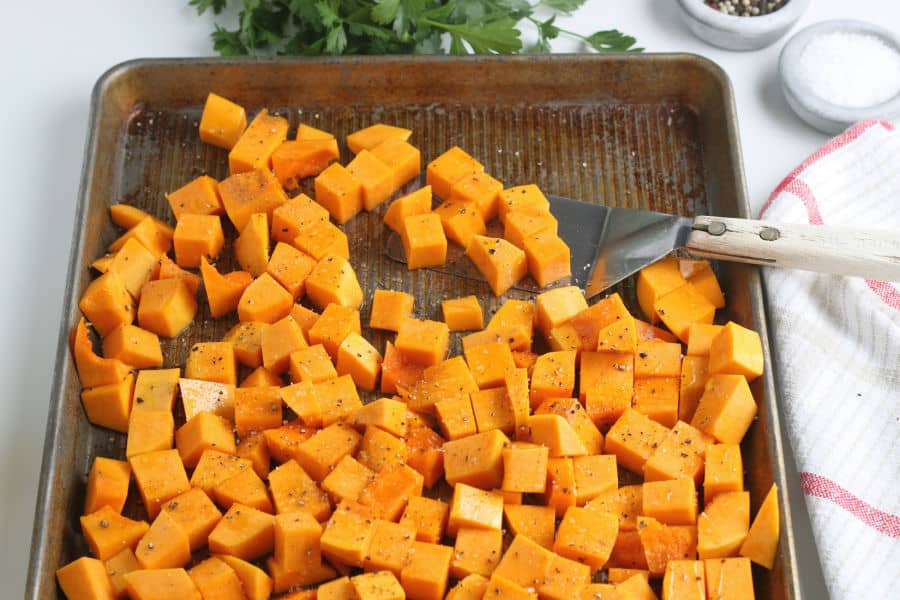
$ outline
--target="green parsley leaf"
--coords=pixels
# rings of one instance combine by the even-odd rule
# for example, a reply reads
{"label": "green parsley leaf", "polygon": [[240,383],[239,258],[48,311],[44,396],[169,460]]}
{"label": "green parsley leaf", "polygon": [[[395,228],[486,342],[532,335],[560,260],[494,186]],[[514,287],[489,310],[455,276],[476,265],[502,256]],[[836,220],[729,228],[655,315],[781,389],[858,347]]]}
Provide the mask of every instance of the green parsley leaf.
{"label": "green parsley leaf", "polygon": [[637,41],[634,37],[626,35],[615,29],[609,30],[598,31],[584,39],[591,47],[600,52],[612,52],[641,51],[643,48],[633,48]]}
{"label": "green parsley leaf", "polygon": [[211,8],[215,14],[219,14],[226,6],[228,0],[190,0],[189,4],[196,8],[198,15],[205,14],[206,10]]}
{"label": "green parsley leaf", "polygon": [[564,13],[571,13],[575,11],[585,4],[586,0],[541,0],[540,4],[542,4],[547,7]]}
{"label": "green parsley leaf", "polygon": [[347,37],[342,25],[335,28],[330,30],[326,38],[325,49],[326,53],[336,55],[342,53],[347,46]]}
{"label": "green parsley leaf", "polygon": [[216,25],[216,29],[212,34],[213,44],[214,50],[224,56],[238,56],[248,54],[248,50],[241,39],[240,30],[230,31]]}

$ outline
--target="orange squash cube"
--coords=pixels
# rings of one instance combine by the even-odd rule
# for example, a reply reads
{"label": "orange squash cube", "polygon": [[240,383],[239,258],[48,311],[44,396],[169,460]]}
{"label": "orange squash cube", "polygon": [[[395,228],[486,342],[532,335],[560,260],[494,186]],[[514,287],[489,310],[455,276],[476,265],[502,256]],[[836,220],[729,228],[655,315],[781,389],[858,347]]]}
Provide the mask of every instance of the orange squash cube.
{"label": "orange squash cube", "polygon": [[[122,432],[127,432],[131,411],[134,383],[134,376],[129,373],[118,382],[85,389],[81,392],[81,400],[87,417],[90,422],[99,426]],[[119,363],[124,368],[128,367],[123,363]]]}
{"label": "orange squash cube", "polygon": [[261,348],[264,367],[273,374],[280,374],[288,370],[291,354],[295,351],[307,347],[307,343],[303,333],[299,326],[290,315],[288,315],[263,329],[261,339]]}
{"label": "orange squash cube", "polygon": [[97,511],[80,517],[81,529],[90,552],[97,558],[101,560],[106,560],[116,555],[126,548],[133,548],[150,527],[145,521],[135,521],[120,515],[107,505]]}
{"label": "orange squash cube", "polygon": [[296,383],[303,381],[316,384],[339,376],[323,344],[314,344],[314,345],[301,348],[294,351],[289,355],[289,370],[291,381]]}
{"label": "orange squash cube", "polygon": [[575,478],[575,487],[576,505],[581,506],[600,495],[616,489],[618,484],[617,466],[615,456],[600,454],[594,454],[586,456],[577,456],[573,458],[573,462]]}
{"label": "orange squash cube", "polygon": [[271,237],[277,242],[292,243],[302,231],[316,224],[329,222],[329,212],[323,207],[306,195],[301,193],[282,204],[272,211],[271,222]]}
{"label": "orange squash cube", "polygon": [[500,488],[503,480],[503,449],[510,441],[500,430],[493,430],[444,443],[444,460],[445,478],[452,486],[461,483],[488,489]]}
{"label": "orange squash cube", "polygon": [[385,140],[371,149],[371,154],[387,166],[392,174],[392,189],[397,190],[405,184],[418,176],[421,170],[421,152],[406,141],[398,138]]}
{"label": "orange squash cube", "polygon": [[321,481],[333,470],[343,457],[354,453],[360,445],[362,438],[353,428],[340,423],[335,423],[323,429],[297,447],[297,461],[310,476],[317,481]]}
{"label": "orange squash cube", "polygon": [[461,394],[448,397],[435,403],[434,408],[441,432],[448,440],[455,440],[474,435],[478,430],[471,400],[467,395]]}
{"label": "orange squash cube", "polygon": [[392,230],[399,233],[403,230],[403,222],[406,217],[423,214],[430,212],[432,205],[432,192],[430,184],[411,193],[401,197],[391,202],[384,216],[384,224]]}
{"label": "orange squash cube", "polygon": [[394,182],[394,174],[390,167],[367,150],[362,149],[346,167],[347,172],[359,182],[361,186],[362,207],[367,211],[373,210],[391,196],[395,189]]}
{"label": "orange squash cube", "polygon": [[[535,298],[535,322],[539,330],[546,336],[554,328],[573,318],[582,311],[588,308],[583,291],[576,286],[565,286],[567,287],[556,288],[540,294]],[[592,346],[596,348],[596,342]]]}
{"label": "orange squash cube", "polygon": [[561,458],[548,458],[547,479],[547,485],[543,496],[544,504],[554,509],[557,516],[561,518],[569,507],[576,505],[574,461],[570,456]]}
{"label": "orange squash cube", "polygon": [[230,150],[237,142],[243,133],[247,125],[246,113],[243,107],[210,91],[205,102],[199,126],[199,135],[201,140],[207,143]]}
{"label": "orange squash cube", "polygon": [[503,239],[478,235],[474,235],[466,250],[466,254],[485,277],[494,294],[499,297],[522,279],[527,274],[527,260],[524,252]]}
{"label": "orange squash cube", "polygon": [[268,219],[266,213],[253,213],[247,223],[234,242],[234,255],[243,270],[248,272],[255,277],[266,271],[269,259],[269,232]]}
{"label": "orange squash cube", "polygon": [[196,600],[201,597],[199,591],[186,571],[182,567],[172,569],[142,569],[130,572],[124,576],[128,597],[137,600],[165,600],[169,598],[188,598],[192,600]]}
{"label": "orange squash cube", "polygon": [[197,312],[197,304],[194,296],[184,282],[179,279],[164,279],[148,282],[142,289],[141,300],[137,312],[138,322],[142,328],[164,337],[175,337],[190,324]]}
{"label": "orange squash cube", "polygon": [[757,512],[751,525],[748,534],[739,551],[740,555],[748,558],[754,562],[770,570],[773,568],[780,534],[780,522],[777,485],[773,483]]}
{"label": "orange squash cube", "polygon": [[538,587],[539,596],[551,600],[566,600],[573,597],[590,584],[591,570],[589,566],[555,554],[551,559],[544,583]]}
{"label": "orange squash cube", "polygon": [[370,543],[365,555],[363,566],[367,571],[388,571],[398,576],[407,560],[407,556],[416,538],[416,531],[414,527],[402,522],[396,523],[382,519],[376,519]]}
{"label": "orange squash cube", "polygon": [[634,409],[666,427],[673,427],[678,419],[679,403],[680,377],[654,377],[650,378],[634,378],[634,393],[632,403]]}
{"label": "orange squash cube", "polygon": [[440,217],[434,212],[406,217],[403,222],[401,237],[407,266],[409,270],[440,265],[446,261],[447,247],[447,240],[442,226]]}
{"label": "orange squash cube", "polygon": [[727,558],[725,559],[707,559],[702,562],[705,568],[705,577],[707,598],[714,598],[720,591],[725,592],[721,600],[751,600],[755,597],[753,583],[753,576],[750,561],[745,558]]}
{"label": "orange squash cube", "polygon": [[709,373],[714,374],[724,373],[744,375],[751,382],[762,374],[764,361],[760,337],[757,332],[743,327],[733,322],[729,322],[722,329],[711,341],[709,355]]}
{"label": "orange squash cube", "polygon": [[560,237],[547,231],[543,231],[527,236],[524,240],[522,246],[526,256],[529,272],[539,287],[544,287],[552,283],[571,276],[571,265],[570,248]]}
{"label": "orange squash cube", "polygon": [[486,235],[486,224],[474,203],[457,200],[447,200],[434,209],[434,214],[438,215],[447,238],[461,245],[465,250],[468,246],[474,235]]}
{"label": "orange squash cube", "polygon": [[746,379],[743,375],[714,374],[710,376],[691,422],[692,426],[716,438],[717,441],[724,443],[739,443],[756,416],[757,407]]}
{"label": "orange squash cube", "polygon": [[723,308],[725,305],[725,298],[715,274],[709,261],[703,260],[697,260],[679,259],[679,267],[682,275],[692,286],[712,303],[717,308]]}
{"label": "orange squash cube", "polygon": [[633,409],[627,408],[606,435],[604,449],[604,453],[616,455],[618,464],[638,474],[642,474],[644,465],[653,452],[665,438],[669,430],[664,426],[652,420],[648,417]]}
{"label": "orange squash cube", "polygon": [[690,284],[686,284],[673,290],[657,299],[654,305],[654,310],[662,322],[683,342],[687,342],[691,325],[697,323],[712,324],[715,313],[715,306],[711,303]]}
{"label": "orange squash cube", "polygon": [[190,419],[200,412],[209,412],[233,421],[234,411],[234,385],[191,379],[179,379],[179,387],[186,419]]}
{"label": "orange squash cube", "polygon": [[326,493],[319,489],[315,482],[294,460],[289,460],[271,471],[269,475],[269,485],[274,505],[278,514],[290,513],[296,511],[303,511],[308,512],[319,521],[326,520],[331,513],[331,506]]}
{"label": "orange squash cube", "polygon": [[710,501],[705,502],[704,510],[697,519],[697,551],[701,559],[736,557],[748,534],[750,521],[749,517],[750,509],[749,492],[724,492],[717,495]]}
{"label": "orange squash cube", "polygon": [[180,368],[162,369],[142,370],[138,371],[134,391],[134,410],[158,410],[172,412],[178,391],[178,383],[180,376]]}
{"label": "orange squash cube", "polygon": [[[107,574],[111,582],[115,598],[127,598],[127,591],[124,577],[126,574],[141,569],[133,552],[130,548],[126,548],[116,555],[104,562]],[[97,596],[88,596],[91,597],[99,597]]]}
{"label": "orange squash cube", "polygon": [[414,297],[410,294],[403,292],[379,289],[374,292],[369,324],[370,328],[398,331],[402,321],[411,315],[414,304]]}
{"label": "orange squash cube", "polygon": [[516,369],[511,350],[508,345],[500,342],[485,344],[473,347],[465,351],[466,362],[479,388],[485,389],[504,385],[506,376]]}
{"label": "orange squash cube", "polygon": [[238,387],[280,387],[283,382],[280,376],[268,370],[263,366],[258,367],[239,383]]}
{"label": "orange squash cube", "polygon": [[414,532],[413,537],[419,541],[431,543],[439,543],[445,531],[449,514],[449,506],[444,502],[421,496],[409,498],[399,522],[401,526],[407,527]]}
{"label": "orange squash cube", "polygon": [[694,525],[697,519],[698,501],[694,480],[689,478],[682,478],[659,481],[645,482],[643,486],[642,515],[654,518],[664,524],[669,525]]}
{"label": "orange squash cube", "polygon": [[451,185],[449,198],[444,199],[465,203],[472,203],[481,216],[484,222],[490,222],[497,214],[497,200],[498,194],[503,188],[503,183],[483,172],[466,174]]}
{"label": "orange squash cube", "polygon": [[271,458],[265,438],[265,432],[254,435],[248,436],[238,442],[236,453],[237,456],[250,462],[253,469],[261,479],[265,479],[269,476]]}
{"label": "orange squash cube", "polygon": [[738,492],[744,490],[743,479],[743,464],[740,446],[736,444],[709,444],[706,448],[704,482],[704,501],[708,503],[718,494],[732,492]]}
{"label": "orange squash cube", "polygon": [[316,263],[312,257],[283,242],[278,242],[265,269],[271,276],[289,292],[294,299],[302,297],[305,291],[305,280],[312,271]]}
{"label": "orange squash cube", "polygon": [[386,341],[381,380],[380,391],[386,394],[406,394],[408,389],[421,379],[424,370],[423,366],[413,363],[400,354],[390,341]]}
{"label": "orange squash cube", "polygon": [[130,458],[143,453],[171,449],[173,445],[173,440],[175,425],[172,413],[164,411],[133,411],[129,419],[128,432],[126,448],[126,457]]}
{"label": "orange squash cube", "polygon": [[211,315],[215,319],[229,313],[237,308],[241,295],[254,279],[250,274],[242,271],[232,272],[225,275],[220,274],[213,265],[208,262],[205,257],[201,257],[200,269]]}
{"label": "orange squash cube", "polygon": [[224,207],[218,191],[217,181],[208,175],[202,175],[178,189],[165,195],[177,221],[185,214],[220,215],[224,213]]}
{"label": "orange squash cube", "polygon": [[498,529],[488,529],[461,527],[457,532],[452,560],[450,566],[450,576],[461,579],[471,574],[490,575],[500,560],[502,553],[503,533]]}
{"label": "orange squash cube", "polygon": [[569,507],[566,512],[560,524],[553,547],[554,552],[569,559],[585,563],[593,571],[600,569],[606,564],[612,551],[618,531],[618,518],[615,514],[607,513],[599,513],[577,507]]}
{"label": "orange squash cube", "polygon": [[444,465],[442,448],[445,441],[442,437],[429,427],[423,426],[411,427],[406,437],[408,452],[406,462],[423,475],[425,487],[430,489],[435,485],[444,473]]}
{"label": "orange squash cube", "polygon": [[212,449],[203,452],[191,476],[190,485],[201,489],[207,494],[211,494],[213,489],[220,483],[241,472],[252,468],[250,461]]}
{"label": "orange squash cube", "polygon": [[545,232],[556,235],[558,231],[558,220],[548,211],[537,211],[529,210],[525,211],[513,210],[506,214],[504,222],[504,239],[520,248],[525,249],[525,240],[533,235]]}
{"label": "orange squash cube", "polygon": [[95,512],[104,506],[108,506],[120,513],[124,506],[128,491],[131,469],[127,462],[101,457],[96,457],[93,462],[88,476],[85,494],[85,504],[83,514],[87,515]]}
{"label": "orange squash cube", "polygon": [[449,149],[429,163],[426,168],[426,184],[431,186],[435,195],[445,200],[450,198],[452,185],[467,175],[483,173],[484,166],[456,145]]}
{"label": "orange squash cube", "polygon": [[315,393],[318,398],[321,409],[323,426],[327,426],[338,421],[347,421],[356,410],[362,406],[355,383],[349,375],[343,375],[332,379],[314,384]]}
{"label": "orange squash cube", "polygon": [[484,327],[482,311],[481,307],[476,296],[472,295],[464,297],[455,298],[442,301],[441,305],[444,319],[451,331],[455,331],[478,330]]}
{"label": "orange squash cube", "polygon": [[679,266],[678,258],[666,258],[644,268],[639,272],[636,284],[638,302],[646,318],[650,320],[651,324],[659,323],[659,316],[655,309],[656,302],[665,295],[674,290],[685,285],[686,281],[682,275]]}
{"label": "orange squash cube", "polygon": [[151,526],[138,543],[135,553],[136,558],[142,569],[159,569],[181,567],[188,563],[191,557],[189,538],[187,534],[173,517],[168,512],[160,512],[154,520]]}
{"label": "orange squash cube", "polygon": [[536,414],[528,418],[527,425],[530,432],[530,440],[534,443],[547,447],[551,457],[576,456],[588,455],[589,451],[575,431],[565,418],[555,414]]}
{"label": "orange squash cube", "polygon": [[378,571],[371,573],[365,573],[351,578],[351,582],[356,597],[360,600],[405,600],[406,596],[405,592],[398,580],[398,576],[396,574],[384,571]]}
{"label": "orange squash cube", "polygon": [[530,350],[533,336],[534,316],[534,302],[510,299],[505,301],[489,321],[487,329],[493,331],[502,332],[514,341],[509,343],[512,350]]}
{"label": "orange squash cube", "polygon": [[[513,539],[493,573],[491,581],[498,577],[525,588],[536,589],[543,584],[554,554],[528,537],[518,533]],[[500,595],[496,598],[505,598],[507,595]]]}
{"label": "orange squash cube", "polygon": [[235,503],[230,508],[209,535],[209,548],[211,552],[225,554],[250,561],[272,552],[274,548],[275,517],[251,507]]}
{"label": "orange squash cube", "polygon": [[550,204],[547,198],[535,184],[527,184],[509,188],[499,192],[497,201],[498,215],[501,222],[505,223],[506,217],[509,213],[514,211],[523,212],[532,212],[537,213],[549,211]]}
{"label": "orange squash cube", "polygon": [[662,584],[667,599],[702,600],[706,599],[706,589],[704,565],[704,561],[688,560],[671,560],[666,565]]}
{"label": "orange squash cube", "polygon": [[647,460],[644,467],[645,482],[684,478],[689,478],[699,485],[703,473],[705,452],[712,441],[710,437],[683,421],[678,421]]}
{"label": "orange squash cube", "polygon": [[202,596],[219,597],[225,600],[239,600],[245,597],[241,581],[234,570],[219,558],[210,557],[191,568],[188,573]]}
{"label": "orange squash cube", "polygon": [[362,304],[363,294],[354,269],[346,259],[340,256],[328,255],[319,261],[306,279],[306,293],[309,299],[318,307],[324,309],[330,304],[336,304],[357,309]]}
{"label": "orange squash cube", "polygon": [[502,450],[504,473],[501,490],[525,493],[543,493],[546,489],[549,452],[547,447],[529,444],[525,445],[515,443],[510,447]]}
{"label": "orange squash cube", "polygon": [[323,479],[321,487],[337,502],[344,500],[357,501],[362,491],[375,477],[376,473],[347,454],[338,462],[333,471]]}
{"label": "orange squash cube", "polygon": [[219,555],[218,558],[224,562],[235,571],[241,581],[242,587],[246,595],[248,600],[264,600],[270,597],[272,593],[273,583],[271,579],[263,570],[248,562],[232,556],[224,555]]}
{"label": "orange squash cube", "polygon": [[263,388],[239,388],[235,390],[234,417],[235,430],[239,438],[267,429],[279,427],[282,422],[282,402],[279,388],[265,387]]}
{"label": "orange squash cube", "polygon": [[365,429],[363,437],[359,444],[359,449],[356,455],[358,460],[373,471],[378,472],[387,465],[405,461],[409,451],[404,441],[374,426],[370,426]]}
{"label": "orange squash cube", "polygon": [[351,332],[341,343],[338,349],[338,356],[336,366],[338,373],[344,375],[350,375],[357,386],[366,391],[374,391],[381,367],[382,356],[367,340],[357,333]]}
{"label": "orange squash cube", "polygon": [[320,539],[321,549],[324,555],[330,560],[336,560],[347,565],[362,566],[375,528],[375,516],[369,508],[352,502],[342,501],[337,507],[326,525]]}
{"label": "orange squash cube", "polygon": [[322,532],[322,528],[315,518],[307,513],[299,512],[277,515],[274,522],[274,553],[275,561],[288,572],[294,572],[303,570],[314,569],[321,564],[321,552],[319,540]]}
{"label": "orange squash cube", "polygon": [[681,345],[677,343],[671,343],[655,341],[648,342],[638,342],[634,374],[635,378],[658,377],[678,377],[681,373]]}
{"label": "orange squash cube", "polygon": [[349,169],[337,163],[333,163],[319,174],[314,181],[316,201],[328,210],[331,216],[340,224],[346,223],[363,209],[364,203],[363,183],[354,176]]}
{"label": "orange squash cube", "polygon": [[511,505],[507,503],[504,506],[504,515],[509,531],[513,536],[524,535],[543,547],[548,549],[552,548],[554,537],[556,521],[556,512],[553,507],[530,505]]}
{"label": "orange squash cube", "polygon": [[372,150],[381,144],[388,140],[399,140],[404,141],[408,140],[412,133],[411,130],[399,127],[381,123],[377,123],[349,134],[346,138],[347,145],[354,154],[357,154],[363,150]]}
{"label": "orange squash cube", "polygon": [[117,359],[139,369],[161,366],[163,361],[158,337],[153,333],[132,325],[122,324],[111,332],[103,341],[103,353],[105,357]]}
{"label": "orange squash cube", "polygon": [[445,323],[434,321],[408,318],[401,322],[394,345],[397,350],[412,362],[426,366],[436,365],[446,357],[449,347],[449,328]]}
{"label": "orange squash cube", "polygon": [[401,584],[407,597],[422,600],[440,600],[445,594],[453,552],[452,548],[437,544],[430,544],[416,541],[409,552],[407,562],[401,572]]}
{"label": "orange squash cube", "polygon": [[552,414],[557,415],[565,419],[590,454],[598,454],[602,451],[603,441],[602,435],[593,423],[579,401],[573,398],[552,398],[544,401],[534,410],[535,415],[541,415]]}
{"label": "orange squash cube", "polygon": [[162,511],[168,513],[188,535],[191,551],[195,551],[207,545],[208,536],[220,519],[222,515],[203,490],[199,488],[190,488],[190,489],[174,497],[162,504]]}
{"label": "orange squash cube", "polygon": [[108,252],[117,253],[130,238],[139,242],[157,258],[166,254],[172,246],[174,228],[149,215],[131,227],[121,236],[108,246]]}
{"label": "orange squash cube", "polygon": [[156,517],[165,502],[188,490],[191,485],[188,480],[184,467],[177,450],[163,450],[132,456],[129,460],[136,483],[148,515],[152,519]]}
{"label": "orange squash cube", "polygon": [[340,155],[337,142],[334,138],[317,140],[310,139],[282,142],[273,152],[271,158],[273,170],[276,177],[286,189],[292,189],[298,187],[300,179],[317,175],[323,171],[331,161],[339,159]]}
{"label": "orange squash cube", "polygon": [[651,577],[658,577],[663,575],[669,562],[675,560],[694,560],[697,555],[698,528],[694,526],[677,526],[663,525],[653,518],[641,516],[638,520],[637,532],[643,549],[648,569]]}
{"label": "orange squash cube", "polygon": [[358,502],[363,505],[371,507],[375,514],[380,518],[392,521],[396,521],[400,518],[409,498],[421,495],[423,488],[423,476],[412,468],[402,462],[395,462],[384,465],[378,472],[376,477],[372,479],[360,493]]}
{"label": "orange squash cube", "polygon": [[218,189],[223,205],[228,216],[237,231],[242,231],[249,220],[251,215],[257,213],[266,213],[270,221],[275,210],[289,201],[280,183],[269,169],[245,171],[234,174],[218,183]]}
{"label": "orange squash cube", "polygon": [[272,323],[289,315],[294,303],[292,296],[273,278],[268,273],[264,273],[258,277],[245,289],[240,298],[237,308],[239,318],[241,322],[255,321],[265,323]]}
{"label": "orange squash cube", "polygon": [[66,598],[73,599],[87,598],[99,600],[112,600],[118,597],[110,577],[107,573],[107,568],[102,561],[95,558],[81,557],[56,570],[56,579]]}
{"label": "orange squash cube", "polygon": [[497,429],[509,435],[515,434],[515,415],[511,400],[505,387],[499,387],[472,392],[470,396],[478,432],[484,432]]}
{"label": "orange squash cube", "polygon": [[697,405],[705,390],[709,377],[709,356],[684,356],[682,363],[678,416],[680,420],[689,421],[693,418]]}
{"label": "orange squash cube", "polygon": [[101,336],[105,336],[120,325],[133,323],[135,312],[134,302],[119,275],[113,272],[108,272],[91,282],[79,301],[79,308]]}
{"label": "orange squash cube", "polygon": [[209,412],[200,412],[190,419],[175,432],[175,444],[184,463],[188,468],[195,467],[203,451],[207,449],[213,449],[232,454],[236,452],[236,447],[231,422],[224,418]]}
{"label": "orange squash cube", "polygon": [[174,232],[175,261],[179,266],[187,268],[195,268],[200,266],[202,256],[211,259],[218,255],[224,245],[224,235],[219,217],[215,215],[184,214],[177,224]]}
{"label": "orange squash cube", "polygon": [[157,277],[160,267],[160,261],[139,242],[134,239],[128,239],[121,248],[111,259],[105,272],[115,272],[133,298],[139,299],[143,285],[150,280]]}
{"label": "orange squash cube", "polygon": [[587,413],[598,426],[604,427],[613,423],[621,416],[625,409],[632,405],[634,387],[633,364],[633,356],[629,354],[618,354],[598,352],[581,352],[580,395],[583,399]]}
{"label": "orange squash cube", "polygon": [[689,328],[686,354],[689,356],[709,356],[710,352],[710,348],[713,338],[722,331],[723,326],[703,323],[694,323]]}
{"label": "orange squash cube", "polygon": [[407,406],[399,400],[387,398],[381,398],[363,406],[355,411],[350,422],[357,426],[375,426],[393,435],[402,437],[406,435],[408,428],[406,418]]}
{"label": "orange squash cube", "polygon": [[237,384],[236,362],[232,345],[226,342],[199,342],[192,346],[185,363],[184,373],[186,379],[196,379],[221,383],[228,385],[233,385]]}
{"label": "orange squash cube", "polygon": [[151,216],[139,208],[123,203],[111,205],[109,211],[110,217],[114,224],[125,229],[131,229],[139,224],[149,216],[170,239],[175,229],[163,221]]}
{"label": "orange squash cube", "polygon": [[320,317],[308,332],[309,343],[313,345],[322,344],[333,360],[337,360],[339,346],[350,333],[361,333],[359,312],[354,308],[333,303],[326,306]]}
{"label": "orange squash cube", "polygon": [[275,115],[270,115],[266,109],[262,109],[254,118],[243,132],[229,152],[229,167],[232,174],[255,170],[268,170],[271,166],[271,155],[286,138],[289,124],[285,118]]}

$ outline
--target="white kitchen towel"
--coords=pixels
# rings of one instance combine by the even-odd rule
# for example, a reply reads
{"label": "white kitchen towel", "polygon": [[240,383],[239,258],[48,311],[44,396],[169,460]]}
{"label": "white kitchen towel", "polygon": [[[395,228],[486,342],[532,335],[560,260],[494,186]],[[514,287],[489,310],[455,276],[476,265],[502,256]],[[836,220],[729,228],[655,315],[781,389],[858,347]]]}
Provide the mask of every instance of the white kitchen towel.
{"label": "white kitchen towel", "polygon": [[[900,598],[900,363],[900,284],[771,268],[763,270],[773,339],[779,360],[777,385],[828,588],[833,600]],[[760,212],[760,218],[783,222],[887,228],[900,232],[900,134],[890,122],[865,120],[831,140],[800,165],[777,187]]]}

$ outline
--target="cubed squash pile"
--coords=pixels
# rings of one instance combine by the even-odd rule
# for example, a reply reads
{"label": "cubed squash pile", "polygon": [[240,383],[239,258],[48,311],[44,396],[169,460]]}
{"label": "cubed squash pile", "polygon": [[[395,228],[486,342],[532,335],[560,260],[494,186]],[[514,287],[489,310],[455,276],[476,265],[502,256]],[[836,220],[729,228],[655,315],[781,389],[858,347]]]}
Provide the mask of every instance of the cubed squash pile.
{"label": "cubed squash pile", "polygon": [[[287,120],[262,110],[248,125],[244,108],[211,93],[199,127],[202,140],[229,149],[231,176],[220,182],[204,175],[168,195],[175,227],[125,204],[112,207],[111,218],[126,231],[93,266],[101,274],[85,290],[70,341],[86,416],[93,424],[127,435],[124,456],[96,457],[87,476],[81,530],[90,553],[58,569],[58,583],[69,600],[241,599],[482,599],[652,599],[753,599],[752,563],[772,569],[779,535],[778,496],[774,485],[751,521],[750,495],[744,488],[741,442],[758,411],[749,383],[763,373],[760,336],[736,323],[712,324],[724,298],[708,262],[666,259],[638,275],[638,298],[650,324],[633,316],[616,293],[589,306],[579,288],[560,286],[528,300],[508,300],[485,322],[477,296],[444,299],[441,320],[414,319],[415,297],[401,290],[375,290],[368,315],[359,314],[363,298],[341,224],[363,210],[373,210],[419,173],[420,152],[408,143],[411,131],[380,123],[346,136],[354,160],[342,167],[336,138],[304,124],[289,142]],[[463,245],[499,296],[528,271],[543,285],[565,275],[569,260],[543,194],[533,185],[506,189],[465,152],[454,147],[428,164],[427,187],[390,204],[384,223],[401,233],[410,268],[442,262],[448,238]],[[213,319],[237,314],[238,323],[222,338],[195,342],[181,366],[165,360],[159,338],[177,337],[205,303]],[[363,317],[369,328],[397,333],[382,349],[363,336]],[[222,273],[212,261],[228,247],[243,270]],[[485,222],[496,217],[505,222],[505,239],[484,237]],[[305,177],[314,177],[315,197],[287,194]],[[223,217],[239,232],[233,243],[224,240]],[[448,356],[454,335],[461,335],[462,355]],[[144,509],[124,515],[131,494]],[[431,211],[431,191],[444,202]],[[90,328],[102,339],[97,352]]]}

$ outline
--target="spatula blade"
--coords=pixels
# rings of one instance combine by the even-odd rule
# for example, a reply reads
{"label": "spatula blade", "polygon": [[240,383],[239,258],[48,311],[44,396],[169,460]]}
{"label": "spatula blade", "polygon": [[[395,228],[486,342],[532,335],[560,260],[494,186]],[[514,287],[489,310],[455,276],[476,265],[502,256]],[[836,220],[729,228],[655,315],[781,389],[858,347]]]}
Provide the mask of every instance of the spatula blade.
{"label": "spatula blade", "polygon": [[664,257],[675,249],[684,246],[691,228],[692,219],[650,211],[605,206],[554,196],[547,196],[551,204],[551,211],[558,220],[558,235],[570,246],[573,284],[584,288],[586,297],[590,299],[648,265]]}

